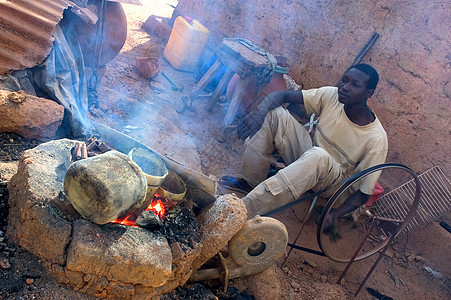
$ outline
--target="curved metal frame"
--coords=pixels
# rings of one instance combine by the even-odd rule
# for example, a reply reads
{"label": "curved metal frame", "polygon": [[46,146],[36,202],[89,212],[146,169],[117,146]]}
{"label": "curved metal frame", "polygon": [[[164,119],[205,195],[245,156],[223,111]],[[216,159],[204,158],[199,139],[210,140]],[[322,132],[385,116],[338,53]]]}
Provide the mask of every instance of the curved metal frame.
{"label": "curved metal frame", "polygon": [[[416,186],[415,197],[409,212],[395,232],[394,237],[404,230],[410,220],[416,212],[419,202],[421,194],[421,186],[418,175],[405,165],[392,163],[388,163],[386,164],[382,164],[372,167],[353,175],[343,182],[338,190],[331,196],[322,212],[317,229],[317,242],[322,252],[333,261],[345,263],[349,262],[352,259],[341,259],[337,258],[332,255],[327,253],[324,248],[321,241],[323,236],[322,233],[324,225],[324,221],[335,203],[344,192],[357,181],[375,172],[390,168],[398,168],[407,171],[413,177]],[[356,261],[369,257],[387,245],[392,239],[391,237],[372,249],[355,257],[354,261]]]}

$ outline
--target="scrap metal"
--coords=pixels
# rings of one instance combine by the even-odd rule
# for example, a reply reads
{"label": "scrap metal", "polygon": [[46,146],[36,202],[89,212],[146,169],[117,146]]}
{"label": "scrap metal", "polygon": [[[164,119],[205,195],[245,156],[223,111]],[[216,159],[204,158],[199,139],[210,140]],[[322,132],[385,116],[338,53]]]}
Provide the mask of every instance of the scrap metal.
{"label": "scrap metal", "polygon": [[43,61],[50,52],[54,40],[53,36],[56,26],[62,18],[64,10],[71,5],[71,1],[65,0],[0,0],[0,41],[0,74],[9,73],[14,70],[20,70],[32,67]]}
{"label": "scrap metal", "polygon": [[[86,16],[91,19],[91,23],[96,21],[95,17],[84,7],[87,1],[81,0],[0,0],[0,75],[4,74],[8,74],[15,70],[21,70],[33,67],[42,62],[50,52],[53,45],[55,29],[57,24],[61,21],[65,9],[71,7],[84,12]],[[142,5],[139,0],[115,0],[114,2]]]}

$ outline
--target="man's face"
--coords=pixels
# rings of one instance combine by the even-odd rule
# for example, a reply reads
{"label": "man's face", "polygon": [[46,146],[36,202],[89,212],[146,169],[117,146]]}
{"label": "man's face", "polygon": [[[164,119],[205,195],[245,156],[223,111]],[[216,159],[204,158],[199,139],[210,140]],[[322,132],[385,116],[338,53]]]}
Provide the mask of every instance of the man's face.
{"label": "man's face", "polygon": [[368,79],[369,81],[369,76],[365,73],[355,68],[351,68],[345,73],[337,85],[338,89],[338,101],[346,105],[360,104],[374,93],[374,89],[367,89]]}

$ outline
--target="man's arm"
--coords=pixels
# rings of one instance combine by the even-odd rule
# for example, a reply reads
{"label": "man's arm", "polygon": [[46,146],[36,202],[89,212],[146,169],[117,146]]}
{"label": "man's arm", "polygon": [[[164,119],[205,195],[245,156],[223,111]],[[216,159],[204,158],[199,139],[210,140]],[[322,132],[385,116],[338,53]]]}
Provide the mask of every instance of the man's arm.
{"label": "man's arm", "polygon": [[369,199],[371,195],[368,195],[364,193],[359,190],[355,192],[347,199],[345,201],[340,207],[334,210],[332,214],[335,216],[339,217],[353,211],[362,205]]}
{"label": "man's arm", "polygon": [[268,111],[280,106],[285,103],[289,103],[304,104],[303,95],[301,91],[275,91],[264,98],[261,103],[257,107],[257,109],[253,111],[243,118],[243,119],[238,126],[238,134],[239,138],[244,139],[256,133],[260,128]]}
{"label": "man's arm", "polygon": [[338,218],[348,213],[353,211],[358,208],[362,205],[369,199],[371,195],[368,195],[358,190],[345,200],[345,201],[340,207],[332,209],[326,219],[325,218],[324,232],[331,232],[334,236],[334,240],[335,239],[340,237],[339,233],[332,233],[334,230],[332,229],[337,227]]}

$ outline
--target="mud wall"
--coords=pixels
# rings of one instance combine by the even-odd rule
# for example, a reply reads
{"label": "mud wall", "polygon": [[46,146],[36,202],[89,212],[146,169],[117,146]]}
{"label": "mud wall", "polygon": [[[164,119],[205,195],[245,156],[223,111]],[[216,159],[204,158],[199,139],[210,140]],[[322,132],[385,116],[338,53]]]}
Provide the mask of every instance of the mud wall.
{"label": "mud wall", "polygon": [[305,88],[310,88],[335,84],[373,33],[378,32],[380,37],[362,61],[372,65],[379,71],[381,79],[375,94],[368,102],[380,119],[388,133],[390,150],[387,161],[406,164],[419,173],[439,164],[447,175],[451,175],[450,119],[451,115],[451,29],[451,3],[445,0],[417,1],[376,1],[354,0],[341,1],[323,0],[286,1],[274,0],[227,0],[223,1],[209,0],[180,0],[173,17],[180,15],[197,19],[211,31],[208,46],[215,50],[224,37],[239,37],[246,38],[272,53],[286,56],[291,66],[290,75]]}

